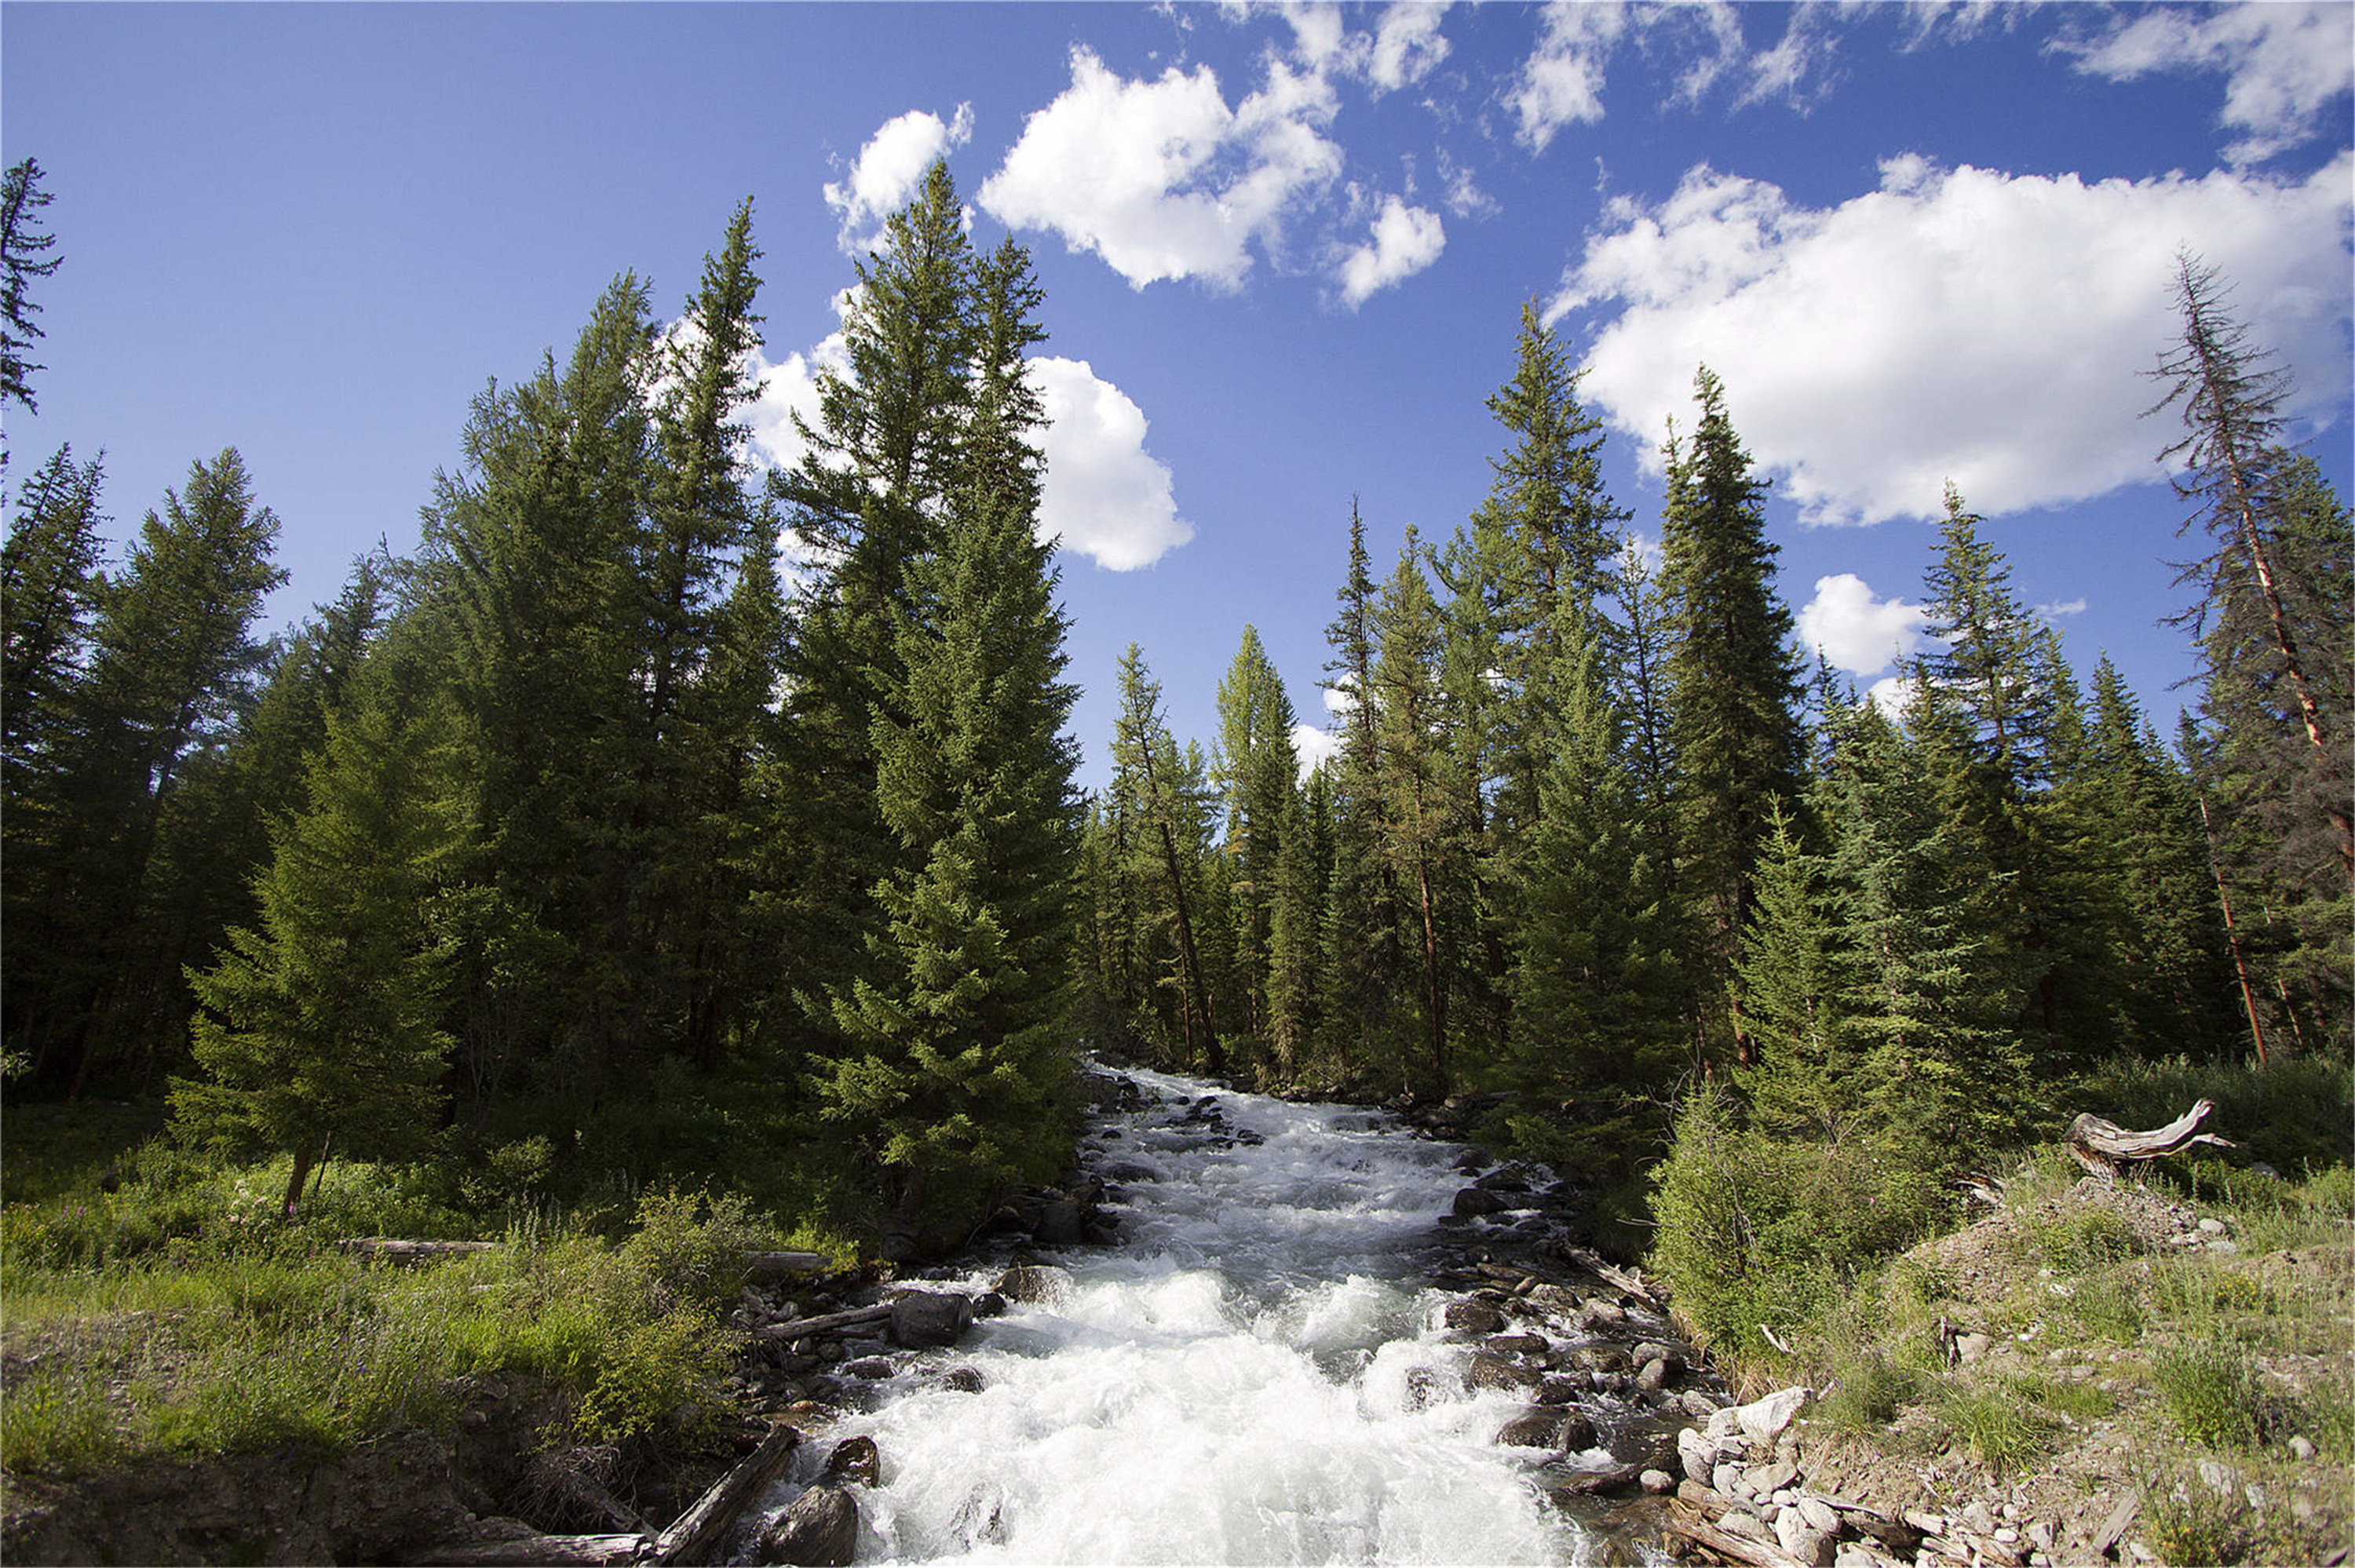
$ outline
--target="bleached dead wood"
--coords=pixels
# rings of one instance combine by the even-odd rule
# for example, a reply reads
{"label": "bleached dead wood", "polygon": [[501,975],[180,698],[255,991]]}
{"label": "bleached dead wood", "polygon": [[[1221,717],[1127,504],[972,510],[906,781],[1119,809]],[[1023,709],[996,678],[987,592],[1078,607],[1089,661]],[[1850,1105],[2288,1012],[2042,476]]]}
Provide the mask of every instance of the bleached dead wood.
{"label": "bleached dead wood", "polygon": [[1662,1530],[1703,1547],[1723,1558],[1756,1568],[1806,1568],[1799,1560],[1770,1542],[1764,1542],[1717,1527],[1687,1503],[1679,1501],[1659,1519]]}
{"label": "bleached dead wood", "polygon": [[527,1568],[531,1565],[549,1564],[559,1568],[615,1568],[645,1561],[654,1547],[654,1537],[632,1533],[592,1535],[532,1535],[465,1543],[438,1545],[412,1560],[455,1568]]}
{"label": "bleached dead wood", "polygon": [[2161,1128],[2146,1131],[2132,1131],[2090,1113],[2080,1113],[2064,1135],[2071,1152],[2082,1166],[2098,1176],[2114,1179],[2121,1164],[2170,1155],[2201,1144],[2231,1149],[2238,1146],[2231,1140],[2197,1129],[2214,1108],[2212,1102],[2202,1097],[2181,1117]]}
{"label": "bleached dead wood", "polygon": [[719,1480],[684,1514],[657,1538],[652,1562],[663,1565],[699,1563],[709,1559],[742,1510],[762,1495],[788,1463],[802,1436],[794,1427],[777,1426],[753,1453]]}
{"label": "bleached dead wood", "polygon": [[890,1318],[892,1309],[888,1303],[774,1324],[753,1330],[754,1337],[775,1340],[792,1340],[812,1335],[833,1332],[842,1329],[885,1321]]}

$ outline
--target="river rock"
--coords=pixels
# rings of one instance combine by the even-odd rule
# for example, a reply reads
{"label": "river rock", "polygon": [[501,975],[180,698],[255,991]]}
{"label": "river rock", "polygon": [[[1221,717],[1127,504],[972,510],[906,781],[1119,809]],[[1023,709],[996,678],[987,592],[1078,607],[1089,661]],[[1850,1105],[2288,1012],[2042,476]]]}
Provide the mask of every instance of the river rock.
{"label": "river rock", "polygon": [[943,1373],[939,1380],[939,1386],[956,1392],[976,1393],[982,1392],[986,1386],[986,1379],[979,1370],[971,1366],[957,1366]]}
{"label": "river rock", "polygon": [[1455,1197],[1452,1213],[1458,1217],[1466,1218],[1486,1216],[1501,1213],[1512,1206],[1508,1200],[1494,1192],[1476,1187],[1462,1190]]}
{"label": "river rock", "polygon": [[994,1284],[993,1290],[1008,1301],[1052,1305],[1068,1298],[1073,1287],[1072,1278],[1064,1269],[1044,1265],[1024,1265],[1007,1269]]}
{"label": "river rock", "polygon": [[858,1527],[858,1507],[847,1492],[824,1484],[805,1490],[761,1536],[760,1555],[762,1563],[806,1568],[843,1568],[853,1560]]}
{"label": "river rock", "polygon": [[1465,1371],[1466,1386],[1474,1390],[1487,1388],[1511,1391],[1529,1390],[1544,1380],[1541,1373],[1499,1357],[1476,1353],[1471,1360]]}
{"label": "river rock", "polygon": [[1779,1391],[1755,1402],[1733,1408],[1734,1423],[1752,1444],[1762,1448],[1773,1445],[1795,1417],[1812,1392],[1806,1387],[1791,1387]]}
{"label": "river rock", "polygon": [[1656,1468],[1644,1469],[1639,1478],[1639,1484],[1646,1493],[1656,1496],[1672,1493],[1676,1487],[1675,1478],[1667,1471]]}
{"label": "river rock", "polygon": [[840,1370],[847,1375],[870,1381],[879,1381],[891,1378],[897,1370],[890,1359],[885,1356],[867,1356],[845,1362]]}
{"label": "river rock", "polygon": [[1775,1539],[1786,1553],[1809,1568],[1830,1568],[1836,1554],[1836,1542],[1831,1533],[1813,1527],[1796,1509],[1785,1509],[1776,1517],[1774,1527]]}
{"label": "river rock", "polygon": [[1505,1319],[1501,1312],[1487,1304],[1474,1299],[1457,1299],[1448,1303],[1444,1310],[1443,1322],[1445,1328],[1478,1334],[1493,1334],[1505,1328]]}
{"label": "river rock", "polygon": [[1751,1494],[1762,1499],[1768,1498],[1797,1478],[1798,1473],[1796,1467],[1787,1462],[1777,1461],[1751,1467],[1743,1471],[1742,1478],[1744,1486]]}
{"label": "river rock", "polygon": [[1495,1335],[1485,1341],[1486,1349],[1494,1353],[1515,1356],[1540,1354],[1548,1349],[1548,1341],[1541,1336],[1525,1333]]}
{"label": "river rock", "polygon": [[1578,1498],[1614,1495],[1640,1486],[1642,1468],[1635,1466],[1613,1466],[1598,1470],[1572,1470],[1550,1488],[1550,1496],[1558,1505]]}
{"label": "river rock", "polygon": [[1082,1213],[1080,1203],[1068,1198],[1050,1200],[1040,1204],[1039,1216],[1033,1234],[1042,1246],[1069,1246],[1080,1245],[1083,1239]]}
{"label": "river rock", "polygon": [[975,1316],[972,1299],[963,1294],[912,1292],[891,1301],[890,1325],[891,1340],[901,1348],[916,1350],[943,1348],[956,1343],[971,1326]]}
{"label": "river rock", "polygon": [[823,1470],[827,1479],[872,1487],[879,1486],[879,1452],[872,1436],[861,1435],[843,1440],[829,1453]]}

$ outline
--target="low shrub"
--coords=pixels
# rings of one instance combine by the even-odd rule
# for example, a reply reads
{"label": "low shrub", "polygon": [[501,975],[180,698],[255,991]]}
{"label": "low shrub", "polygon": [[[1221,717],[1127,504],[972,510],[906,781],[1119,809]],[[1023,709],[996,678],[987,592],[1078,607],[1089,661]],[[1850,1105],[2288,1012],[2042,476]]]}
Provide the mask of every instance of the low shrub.
{"label": "low shrub", "polygon": [[1781,1141],[1739,1123],[1729,1096],[1705,1088],[1679,1114],[1672,1151],[1654,1173],[1657,1234],[1651,1266],[1669,1280],[1678,1309],[1704,1340],[1740,1355],[1756,1356],[1771,1348],[1765,1330],[1808,1322],[1855,1290],[1859,1277],[1937,1228],[1953,1212],[1948,1197],[1921,1167],[1869,1147]]}
{"label": "low shrub", "polygon": [[1998,1478],[2024,1470],[2054,1447],[2061,1427],[2049,1414],[2019,1398],[2016,1390],[1956,1388],[1950,1390],[1939,1409],[1942,1420]]}

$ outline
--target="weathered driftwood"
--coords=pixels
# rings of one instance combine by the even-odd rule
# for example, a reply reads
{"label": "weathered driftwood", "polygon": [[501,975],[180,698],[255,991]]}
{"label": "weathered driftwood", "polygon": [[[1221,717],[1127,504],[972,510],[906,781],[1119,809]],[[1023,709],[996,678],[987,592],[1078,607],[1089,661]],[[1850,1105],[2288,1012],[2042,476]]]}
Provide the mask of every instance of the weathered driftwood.
{"label": "weathered driftwood", "polygon": [[615,1568],[645,1561],[654,1549],[654,1538],[641,1533],[591,1535],[532,1535],[465,1543],[438,1545],[413,1560],[454,1568],[526,1568],[545,1563],[559,1568]]}
{"label": "weathered driftwood", "polygon": [[2091,1172],[2105,1177],[2114,1177],[2121,1164],[2170,1155],[2201,1144],[2225,1148],[2238,1147],[2233,1141],[2197,1129],[2214,1108],[2211,1101],[2202,1097],[2181,1117],[2161,1128],[2144,1132],[2132,1131],[2090,1113],[2081,1113],[2069,1127],[2065,1140],[2073,1157]]}
{"label": "weathered driftwood", "polygon": [[699,1563],[709,1560],[738,1517],[764,1491],[787,1465],[802,1436],[792,1425],[779,1425],[752,1454],[709,1488],[693,1506],[657,1538],[651,1562],[662,1565]]}
{"label": "weathered driftwood", "polygon": [[1696,1508],[1680,1500],[1660,1518],[1660,1527],[1668,1533],[1700,1545],[1725,1559],[1758,1568],[1806,1568],[1798,1560],[1772,1542],[1764,1542],[1726,1531],[1709,1521]]}
{"label": "weathered driftwood", "polygon": [[792,1340],[812,1335],[833,1332],[847,1328],[885,1321],[890,1318],[892,1309],[888,1303],[771,1325],[753,1330],[753,1337],[775,1340]]}

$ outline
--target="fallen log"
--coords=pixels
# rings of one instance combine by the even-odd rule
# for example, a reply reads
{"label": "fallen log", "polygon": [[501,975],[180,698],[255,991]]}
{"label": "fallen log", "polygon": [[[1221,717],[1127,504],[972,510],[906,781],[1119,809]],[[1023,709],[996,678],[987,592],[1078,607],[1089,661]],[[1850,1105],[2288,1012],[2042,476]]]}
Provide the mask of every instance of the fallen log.
{"label": "fallen log", "polygon": [[2114,1179],[2122,1164],[2171,1155],[2202,1144],[2230,1149],[2239,1146],[2231,1140],[2197,1129],[2214,1108],[2212,1102],[2202,1097],[2181,1117],[2161,1128],[2137,1133],[2090,1113],[2082,1113],[2073,1119],[2064,1138],[2071,1153],[2084,1169],[2104,1179]]}
{"label": "fallen log", "polygon": [[651,1562],[662,1565],[699,1563],[709,1560],[744,1509],[760,1497],[788,1464],[802,1435],[791,1425],[779,1425],[751,1455],[708,1489],[691,1508],[656,1538]]}
{"label": "fallen log", "polygon": [[775,1340],[792,1340],[812,1335],[833,1332],[843,1329],[889,1320],[893,1310],[888,1303],[769,1325],[751,1331],[755,1338]]}
{"label": "fallen log", "polygon": [[617,1568],[644,1562],[654,1548],[654,1537],[635,1533],[591,1535],[533,1535],[436,1546],[411,1560],[454,1568],[527,1568],[545,1563],[559,1568]]}
{"label": "fallen log", "polygon": [[1764,1542],[1723,1530],[1681,1507],[1674,1507],[1659,1520],[1662,1530],[1714,1552],[1723,1558],[1756,1568],[1806,1568],[1799,1560],[1770,1542]]}

